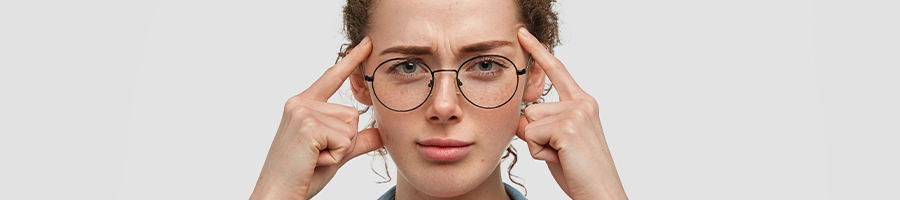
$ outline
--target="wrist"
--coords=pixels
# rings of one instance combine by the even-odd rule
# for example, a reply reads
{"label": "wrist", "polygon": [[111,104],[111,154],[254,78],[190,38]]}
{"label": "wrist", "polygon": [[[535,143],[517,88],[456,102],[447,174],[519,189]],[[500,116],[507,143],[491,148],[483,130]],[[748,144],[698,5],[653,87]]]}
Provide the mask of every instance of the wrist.
{"label": "wrist", "polygon": [[305,194],[301,194],[301,191],[307,191],[305,190],[296,190],[288,188],[284,184],[280,184],[273,182],[275,180],[267,180],[262,177],[258,181],[256,186],[250,197],[251,200],[270,200],[274,199],[283,200],[296,200],[307,199]]}

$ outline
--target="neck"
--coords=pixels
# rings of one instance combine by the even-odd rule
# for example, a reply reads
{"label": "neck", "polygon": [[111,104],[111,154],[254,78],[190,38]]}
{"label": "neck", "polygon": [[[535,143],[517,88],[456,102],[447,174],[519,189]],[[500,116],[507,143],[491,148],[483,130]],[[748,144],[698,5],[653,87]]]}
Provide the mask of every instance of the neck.
{"label": "neck", "polygon": [[502,182],[500,167],[498,165],[488,178],[471,190],[458,196],[448,197],[435,197],[418,190],[416,187],[409,183],[404,175],[398,171],[397,184],[396,188],[395,199],[402,200],[414,199],[431,200],[444,200],[467,199],[476,199],[509,200],[509,197]]}

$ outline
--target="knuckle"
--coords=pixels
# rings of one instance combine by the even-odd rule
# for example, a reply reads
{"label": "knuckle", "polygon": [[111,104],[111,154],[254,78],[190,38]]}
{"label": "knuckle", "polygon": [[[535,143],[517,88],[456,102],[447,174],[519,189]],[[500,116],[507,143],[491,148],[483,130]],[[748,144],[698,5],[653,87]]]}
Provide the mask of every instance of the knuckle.
{"label": "knuckle", "polygon": [[526,107],[523,112],[526,117],[529,117],[534,116],[534,110],[535,108],[533,107],[537,105],[531,105],[533,106]]}
{"label": "knuckle", "polygon": [[345,126],[342,130],[344,135],[348,136],[348,138],[353,138],[357,132],[356,133],[356,128],[349,125],[347,126]]}
{"label": "knuckle", "polygon": [[297,117],[301,117],[309,115],[309,112],[311,112],[310,108],[301,105],[297,105],[290,108],[287,108],[291,115],[292,116]]}
{"label": "knuckle", "polygon": [[594,98],[588,95],[586,98],[586,101],[588,105],[586,105],[586,107],[591,109],[592,111],[599,112],[599,105],[598,101]]}
{"label": "knuckle", "polygon": [[323,159],[325,160],[320,160],[318,164],[317,162],[317,165],[322,165],[327,166],[334,165],[339,163],[339,161],[332,159]]}
{"label": "knuckle", "polygon": [[590,117],[590,115],[587,107],[586,107],[580,103],[576,103],[575,107],[562,114],[567,120],[576,119],[585,119],[586,117]]}
{"label": "knuckle", "polygon": [[292,108],[296,107],[300,105],[304,102],[303,99],[302,94],[298,94],[298,95],[293,96],[288,99],[285,104],[285,110],[288,110]]}
{"label": "knuckle", "polygon": [[559,122],[560,124],[560,129],[559,129],[561,134],[569,135],[573,135],[577,133],[578,131],[579,124],[576,120],[569,118],[571,119],[566,119]]}
{"label": "knuckle", "polygon": [[588,115],[599,113],[599,107],[597,102],[594,98],[590,97],[588,97],[576,102],[578,108],[581,108],[577,110],[584,112],[580,114],[584,114],[589,116],[580,116],[583,117],[591,117]]}
{"label": "knuckle", "polygon": [[524,128],[524,132],[527,134],[523,134],[524,138],[520,138],[527,141],[529,141],[530,138],[531,140],[532,134],[533,136],[535,132],[534,127],[529,124]]}
{"label": "knuckle", "polygon": [[319,119],[308,117],[304,117],[306,118],[301,118],[297,121],[298,125],[298,127],[302,130],[313,130],[319,127],[323,124]]}
{"label": "knuckle", "polygon": [[535,120],[534,117],[537,117],[544,105],[538,104],[534,105],[533,105],[526,107],[523,113],[528,119]]}
{"label": "knuckle", "polygon": [[539,152],[543,149],[537,148],[535,149],[530,151],[530,154],[532,158],[537,159],[541,159],[538,156]]}
{"label": "knuckle", "polygon": [[285,102],[284,109],[284,110],[288,110],[295,106],[297,103],[296,99],[297,97],[298,96],[294,96],[290,98]]}
{"label": "knuckle", "polygon": [[329,144],[329,149],[333,152],[339,152],[335,155],[337,156],[341,156],[343,152],[346,152],[351,144],[351,140],[348,138],[340,138],[336,140],[335,139],[335,144]]}
{"label": "knuckle", "polygon": [[591,107],[591,104],[592,102],[588,100],[583,100],[585,99],[577,101],[575,103],[578,108],[587,108]]}
{"label": "knuckle", "polygon": [[340,138],[335,140],[335,144],[333,144],[329,145],[332,150],[341,151],[346,149],[350,144],[350,140],[351,139],[342,137]]}

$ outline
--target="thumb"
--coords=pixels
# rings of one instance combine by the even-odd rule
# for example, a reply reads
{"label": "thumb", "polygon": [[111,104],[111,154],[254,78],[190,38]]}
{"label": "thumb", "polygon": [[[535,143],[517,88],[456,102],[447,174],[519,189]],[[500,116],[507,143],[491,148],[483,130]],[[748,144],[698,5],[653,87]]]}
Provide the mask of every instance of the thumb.
{"label": "thumb", "polygon": [[345,162],[360,155],[383,147],[383,144],[381,140],[380,134],[377,128],[369,128],[361,131],[357,133],[356,140],[353,149],[347,154],[348,156],[344,158],[344,162]]}
{"label": "thumb", "polygon": [[524,141],[525,139],[525,129],[529,123],[527,118],[523,115],[521,115],[520,118],[516,133],[517,138],[518,137]]}

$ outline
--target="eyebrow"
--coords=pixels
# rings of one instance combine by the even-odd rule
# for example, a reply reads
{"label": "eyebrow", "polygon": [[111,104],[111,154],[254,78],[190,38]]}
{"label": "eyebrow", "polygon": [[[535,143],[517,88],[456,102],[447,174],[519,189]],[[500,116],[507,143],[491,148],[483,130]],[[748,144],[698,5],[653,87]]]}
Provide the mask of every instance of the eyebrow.
{"label": "eyebrow", "polygon": [[[490,50],[505,46],[510,46],[514,43],[508,41],[500,40],[492,40],[468,45],[461,48],[461,53],[468,53],[481,52]],[[433,53],[431,47],[419,46],[393,46],[395,47],[390,47],[381,52],[381,55],[392,53],[396,53],[410,55],[425,55]]]}

